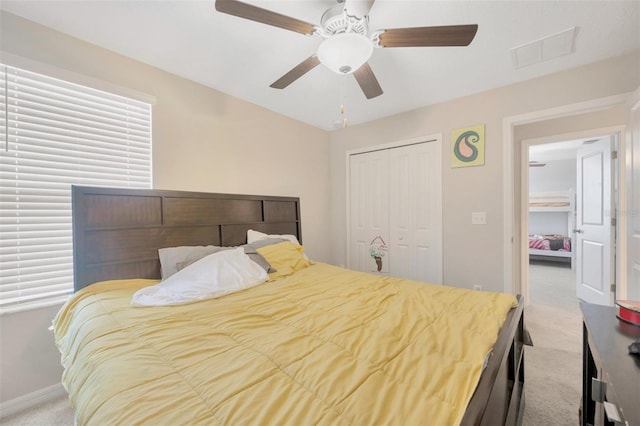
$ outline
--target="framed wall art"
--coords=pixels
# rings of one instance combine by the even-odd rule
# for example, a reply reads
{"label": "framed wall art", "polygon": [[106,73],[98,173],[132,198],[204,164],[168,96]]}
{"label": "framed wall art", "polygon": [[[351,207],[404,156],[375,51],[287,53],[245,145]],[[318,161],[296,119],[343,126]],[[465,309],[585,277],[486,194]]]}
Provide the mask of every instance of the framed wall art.
{"label": "framed wall art", "polygon": [[451,136],[451,168],[477,166],[484,165],[485,153],[485,128],[484,124],[477,125],[453,130]]}

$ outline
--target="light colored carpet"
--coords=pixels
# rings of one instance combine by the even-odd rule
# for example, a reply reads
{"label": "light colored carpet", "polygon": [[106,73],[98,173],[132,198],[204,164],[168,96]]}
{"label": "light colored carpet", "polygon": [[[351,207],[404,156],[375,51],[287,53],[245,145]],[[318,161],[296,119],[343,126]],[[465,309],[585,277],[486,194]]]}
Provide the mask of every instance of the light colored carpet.
{"label": "light colored carpet", "polygon": [[577,302],[576,293],[576,281],[575,271],[571,269],[568,264],[553,262],[532,261],[529,266],[530,286],[530,305],[576,306]]}
{"label": "light colored carpet", "polygon": [[525,310],[525,321],[535,346],[525,348],[525,387],[526,397],[523,424],[528,426],[557,425],[577,425],[579,421],[579,410],[582,381],[582,318],[575,292],[575,273],[566,265],[550,263],[538,263],[530,265],[530,297],[531,303]]}
{"label": "light colored carpet", "polygon": [[[570,269],[565,266],[537,264],[531,268],[531,305],[525,309],[525,320],[535,346],[525,348],[525,411],[523,421],[524,426],[567,425],[578,425],[578,412],[581,392],[582,356],[581,335],[582,337],[581,315],[575,295],[575,277]],[[62,397],[27,411],[1,420],[0,424],[8,426],[58,426],[73,425],[73,413],[67,398]]]}

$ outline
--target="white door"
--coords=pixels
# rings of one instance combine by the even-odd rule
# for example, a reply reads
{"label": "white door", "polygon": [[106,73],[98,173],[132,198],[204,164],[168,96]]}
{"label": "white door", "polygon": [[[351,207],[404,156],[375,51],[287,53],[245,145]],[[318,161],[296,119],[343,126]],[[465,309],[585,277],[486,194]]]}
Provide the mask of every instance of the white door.
{"label": "white door", "polygon": [[[388,161],[389,155],[387,149],[350,156],[350,226],[348,267],[355,270],[386,274],[390,273],[388,260],[390,256],[385,246],[389,236],[389,172]],[[372,256],[371,249],[378,251]]]}
{"label": "white door", "polygon": [[437,143],[429,142],[351,155],[349,163],[350,191],[349,195],[350,217],[348,252],[348,267],[355,270],[408,278],[442,284],[442,253],[441,164],[440,151]]}
{"label": "white door", "polygon": [[611,161],[611,137],[605,137],[595,143],[580,149],[577,154],[576,228],[576,273],[577,297],[590,303],[605,305],[613,305],[613,296],[610,285],[614,283],[613,276],[613,229],[611,215],[613,206],[612,197]]}
{"label": "white door", "polygon": [[626,273],[627,279],[626,294],[623,298],[634,300],[640,300],[640,87],[631,99],[627,132],[627,151],[626,155],[627,163],[626,171],[627,191],[627,203],[626,207],[627,215],[627,269]]}
{"label": "white door", "polygon": [[397,148],[390,150],[390,185],[389,189],[390,211],[389,251],[392,255],[389,260],[391,273],[393,276],[442,284],[441,204],[437,200],[441,199],[439,160],[435,143],[423,143]]}

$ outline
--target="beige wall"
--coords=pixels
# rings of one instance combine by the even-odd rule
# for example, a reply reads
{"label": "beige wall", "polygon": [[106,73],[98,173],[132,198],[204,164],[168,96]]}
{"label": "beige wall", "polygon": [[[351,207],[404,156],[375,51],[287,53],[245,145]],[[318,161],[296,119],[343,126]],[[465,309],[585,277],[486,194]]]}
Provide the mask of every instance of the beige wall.
{"label": "beige wall", "polygon": [[[140,92],[156,99],[153,108],[153,179],[155,188],[214,192],[296,196],[301,197],[301,209],[303,242],[311,258],[319,260],[329,260],[329,236],[327,232],[330,200],[329,183],[329,138],[326,132],[181,78],[6,13],[1,13],[0,49],[4,55],[1,61],[36,61],[36,65],[75,78],[95,80],[102,84]],[[53,344],[51,333],[46,330],[56,309],[52,308],[2,316],[0,359],[1,364],[0,403],[59,382],[60,375],[59,356]]]}
{"label": "beige wall", "polygon": [[[334,264],[346,264],[346,153],[350,150],[392,142],[413,139],[432,134],[443,134],[443,172],[444,284],[470,288],[477,283],[489,290],[502,291],[504,287],[503,236],[503,120],[508,117],[633,91],[640,83],[640,52],[623,56],[474,95],[336,131],[331,134],[332,250]],[[452,169],[450,165],[450,134],[453,129],[477,124],[486,124],[486,153],[484,166]],[[471,225],[471,212],[483,211],[487,212],[487,226]],[[622,110],[614,111],[613,123],[624,124],[625,116]],[[556,123],[556,130],[572,126]],[[583,126],[595,125],[586,121]],[[568,119],[559,119],[562,124]]]}
{"label": "beige wall", "polygon": [[[52,332],[47,329],[51,326],[51,321],[59,309],[60,305],[50,307],[0,316],[0,403],[16,398],[59,383],[63,371],[60,361],[60,354],[55,346]],[[0,415],[4,415],[4,410],[0,410]]]}

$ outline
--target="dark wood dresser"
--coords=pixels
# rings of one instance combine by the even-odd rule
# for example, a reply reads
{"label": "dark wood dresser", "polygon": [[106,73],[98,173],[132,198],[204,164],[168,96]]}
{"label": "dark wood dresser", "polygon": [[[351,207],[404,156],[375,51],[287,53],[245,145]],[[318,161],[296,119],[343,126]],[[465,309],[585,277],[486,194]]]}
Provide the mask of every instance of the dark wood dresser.
{"label": "dark wood dresser", "polygon": [[583,384],[582,407],[582,425],[615,425],[640,426],[640,357],[628,354],[628,346],[640,337],[640,328],[620,320],[616,316],[617,308],[580,302],[583,315]]}

